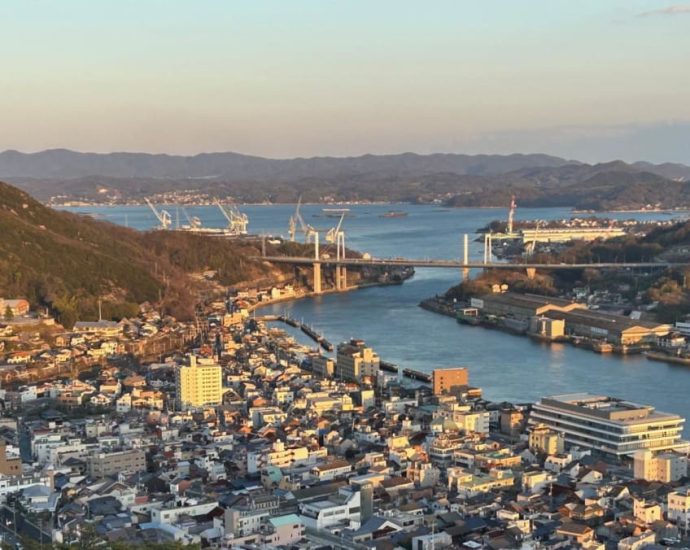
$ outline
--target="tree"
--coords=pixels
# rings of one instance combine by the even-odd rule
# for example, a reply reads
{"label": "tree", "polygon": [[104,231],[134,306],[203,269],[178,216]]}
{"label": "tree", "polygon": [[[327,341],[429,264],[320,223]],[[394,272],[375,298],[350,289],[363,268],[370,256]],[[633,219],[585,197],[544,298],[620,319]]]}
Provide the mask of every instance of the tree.
{"label": "tree", "polygon": [[14,318],[14,314],[10,306],[8,305],[5,309],[4,316],[5,320],[10,321]]}

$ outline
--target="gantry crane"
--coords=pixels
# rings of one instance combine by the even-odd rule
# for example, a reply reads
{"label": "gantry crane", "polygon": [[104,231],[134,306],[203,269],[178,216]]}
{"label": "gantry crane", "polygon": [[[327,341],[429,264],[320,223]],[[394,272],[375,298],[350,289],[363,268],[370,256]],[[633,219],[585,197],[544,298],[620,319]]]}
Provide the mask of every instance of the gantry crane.
{"label": "gantry crane", "polygon": [[159,229],[167,230],[170,227],[172,220],[171,216],[168,211],[162,209],[159,211],[152,203],[147,197],[145,201],[159,222],[160,224]]}

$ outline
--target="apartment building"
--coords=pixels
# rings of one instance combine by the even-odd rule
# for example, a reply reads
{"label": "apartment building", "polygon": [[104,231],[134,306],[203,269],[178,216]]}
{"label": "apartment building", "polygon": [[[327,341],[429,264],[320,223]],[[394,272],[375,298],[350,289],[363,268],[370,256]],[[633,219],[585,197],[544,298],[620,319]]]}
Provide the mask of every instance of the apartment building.
{"label": "apartment building", "polygon": [[100,452],[90,455],[87,459],[87,470],[89,475],[94,478],[99,478],[111,476],[117,476],[120,472],[133,473],[146,471],[146,459],[144,450],[134,449],[116,452]]}
{"label": "apartment building", "polygon": [[182,409],[186,409],[221,404],[223,395],[222,378],[222,368],[210,359],[200,358],[190,354],[189,359],[189,365],[179,366],[176,371],[176,393],[178,406]]}
{"label": "apartment building", "polygon": [[373,349],[367,346],[363,340],[353,339],[348,342],[343,343],[339,345],[337,350],[336,375],[342,379],[360,382],[366,377],[377,377],[380,366],[380,359]]}

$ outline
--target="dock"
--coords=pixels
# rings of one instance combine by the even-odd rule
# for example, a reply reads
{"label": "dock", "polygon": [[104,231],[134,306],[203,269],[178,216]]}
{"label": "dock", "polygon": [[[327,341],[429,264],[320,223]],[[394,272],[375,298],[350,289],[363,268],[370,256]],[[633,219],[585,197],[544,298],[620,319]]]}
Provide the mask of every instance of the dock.
{"label": "dock", "polygon": [[266,315],[259,318],[258,319],[262,321],[277,321],[282,322],[292,327],[300,330],[308,336],[322,348],[331,353],[334,349],[334,345],[310,326],[286,315]]}

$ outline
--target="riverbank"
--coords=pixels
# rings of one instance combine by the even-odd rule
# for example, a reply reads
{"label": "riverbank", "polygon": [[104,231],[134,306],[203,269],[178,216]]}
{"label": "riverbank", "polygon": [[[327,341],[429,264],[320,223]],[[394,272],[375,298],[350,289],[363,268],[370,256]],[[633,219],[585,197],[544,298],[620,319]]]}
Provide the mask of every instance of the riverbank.
{"label": "riverbank", "polygon": [[260,309],[282,303],[288,303],[298,301],[307,298],[313,298],[333,294],[340,294],[376,287],[399,286],[414,276],[414,269],[404,270],[402,279],[386,281],[364,281],[356,285],[352,285],[340,290],[334,288],[330,288],[317,293],[307,288],[299,288],[295,290],[294,294],[273,299],[265,300],[250,305],[247,309],[249,313],[253,313]]}
{"label": "riverbank", "polygon": [[477,309],[469,306],[458,309],[458,304],[448,302],[436,296],[421,301],[418,306],[428,311],[456,319],[458,323],[495,329],[514,335],[523,336],[545,343],[561,344],[566,343],[578,348],[601,354],[614,354],[622,356],[645,354],[651,359],[662,361],[666,360],[670,363],[676,362],[673,357],[652,351],[653,346],[649,344],[623,345],[610,343],[603,340],[563,334],[553,336],[545,333],[532,330],[528,321],[509,317],[504,317],[493,315],[483,317]]}

